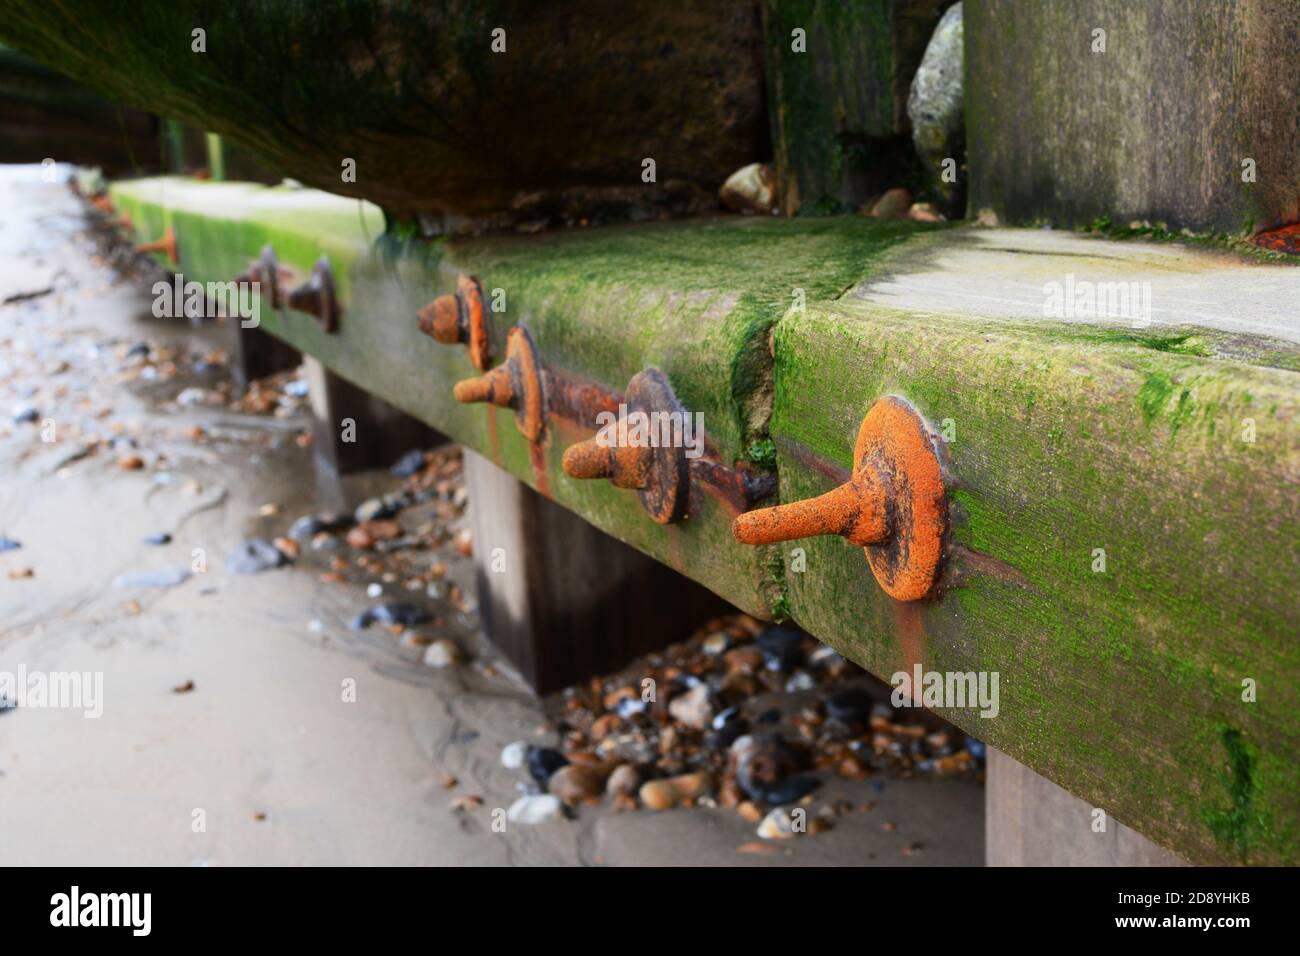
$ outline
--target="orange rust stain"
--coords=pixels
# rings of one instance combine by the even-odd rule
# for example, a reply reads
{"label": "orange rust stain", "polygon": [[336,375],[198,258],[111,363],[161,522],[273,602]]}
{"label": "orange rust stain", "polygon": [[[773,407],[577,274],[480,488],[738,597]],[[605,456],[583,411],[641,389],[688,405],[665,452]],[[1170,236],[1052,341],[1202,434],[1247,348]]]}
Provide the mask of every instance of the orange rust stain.
{"label": "orange rust stain", "polygon": [[1256,245],[1269,250],[1291,254],[1300,255],[1300,223],[1294,223],[1280,228],[1262,231],[1253,236],[1251,240]]}
{"label": "orange rust stain", "polygon": [[900,639],[900,649],[903,660],[903,668],[909,676],[913,674],[915,665],[920,664],[924,671],[924,662],[926,637],[924,627],[922,606],[914,603],[899,601],[895,601],[892,608]]}
{"label": "orange rust stain", "polygon": [[943,556],[943,540],[947,525],[947,506],[941,466],[926,424],[908,403],[891,395],[877,401],[864,417],[855,446],[853,475],[849,481],[817,498],[741,514],[733,523],[733,534],[745,544],[764,544],[821,534],[837,534],[862,547],[880,586],[897,601],[913,601],[928,595],[937,579]]}
{"label": "orange rust stain", "polygon": [[536,490],[546,498],[551,497],[545,459],[544,450],[539,442],[529,442],[530,460],[534,474]]}
{"label": "orange rust stain", "polygon": [[494,408],[489,406],[485,410],[488,421],[489,445],[493,462],[499,466],[501,463],[501,457],[496,412]]}

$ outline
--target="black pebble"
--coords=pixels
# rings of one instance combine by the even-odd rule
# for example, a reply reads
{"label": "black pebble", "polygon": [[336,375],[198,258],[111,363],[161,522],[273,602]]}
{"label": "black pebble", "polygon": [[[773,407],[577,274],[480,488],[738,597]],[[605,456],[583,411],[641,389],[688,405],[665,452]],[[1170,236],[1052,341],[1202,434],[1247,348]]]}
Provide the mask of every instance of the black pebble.
{"label": "black pebble", "polygon": [[549,748],[533,747],[528,750],[527,765],[530,776],[540,785],[544,787],[552,774],[569,763],[567,759],[559,751]]}
{"label": "black pebble", "polygon": [[782,627],[769,627],[759,634],[756,642],[763,654],[766,666],[770,671],[787,672],[796,668],[803,661],[802,636],[798,631]]}

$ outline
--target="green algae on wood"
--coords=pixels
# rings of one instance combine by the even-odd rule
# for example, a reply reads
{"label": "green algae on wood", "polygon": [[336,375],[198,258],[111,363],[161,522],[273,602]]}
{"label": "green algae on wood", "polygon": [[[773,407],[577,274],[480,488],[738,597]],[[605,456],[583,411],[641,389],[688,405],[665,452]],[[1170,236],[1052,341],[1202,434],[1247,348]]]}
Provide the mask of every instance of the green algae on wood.
{"label": "green algae on wood", "polygon": [[501,310],[492,314],[499,357],[507,328],[518,322],[530,327],[546,365],[621,391],[633,374],[652,364],[667,373],[686,408],[703,413],[705,430],[723,464],[770,468],[774,456],[764,452],[770,408],[770,330],[783,313],[795,306],[833,298],[869,274],[875,260],[894,243],[937,227],[851,218],[787,222],[741,218],[585,230],[534,236],[428,243],[383,232],[378,209],[313,191],[165,178],[114,184],[113,199],[134,218],[138,234],[150,237],[172,224],[180,240],[181,272],[198,281],[224,280],[240,271],[265,243],[272,243],[281,261],[303,276],[320,254],[329,255],[345,312],[337,335],[326,335],[308,315],[263,310],[262,325],[346,378],[474,448],[606,531],[694,578],[749,612],[769,617],[781,596],[767,559],[731,539],[731,514],[709,494],[693,494],[690,518],[678,527],[649,522],[635,496],[602,482],[570,480],[559,462],[567,445],[591,436],[553,419],[538,471],[510,412],[457,404],[451,397],[451,384],[476,373],[461,349],[439,345],[418,332],[414,311],[454,285],[458,271],[475,273]]}
{"label": "green algae on wood", "polygon": [[770,125],[783,212],[823,215],[848,210],[896,185],[916,186],[922,181],[919,163],[912,148],[906,103],[911,81],[936,24],[951,0],[865,0],[850,3],[809,0],[762,0]]}
{"label": "green algae on wood", "polygon": [[[1074,328],[995,324],[901,312],[847,297],[783,319],[776,329],[774,425],[782,501],[813,496],[836,484],[828,468],[847,469],[860,416],[880,394],[902,394],[950,436],[952,556],[938,597],[902,606],[880,593],[859,550],[833,538],[786,543],[786,595],[795,620],[883,678],[920,661],[929,670],[1000,672],[1002,709],[992,720],[968,710],[943,710],[946,717],[1149,837],[1196,862],[1300,862],[1300,769],[1296,766],[1300,613],[1293,598],[1300,558],[1300,378],[1295,372],[1146,347],[1141,341],[1082,339]],[[1270,690],[1251,704],[1241,698],[1246,678]],[[803,548],[802,571],[792,570],[791,548]]]}

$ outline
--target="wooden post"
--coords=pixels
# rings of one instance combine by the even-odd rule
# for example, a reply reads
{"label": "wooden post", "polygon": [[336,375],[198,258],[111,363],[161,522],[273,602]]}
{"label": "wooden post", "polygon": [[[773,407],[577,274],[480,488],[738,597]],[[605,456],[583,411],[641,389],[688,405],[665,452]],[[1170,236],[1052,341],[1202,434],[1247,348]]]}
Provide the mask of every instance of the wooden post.
{"label": "wooden post", "polygon": [[990,866],[1186,866],[1185,861],[1116,820],[1106,817],[1102,831],[1096,811],[1106,808],[1094,808],[1012,758],[989,747],[986,780],[986,863]]}
{"label": "wooden post", "polygon": [[548,693],[596,675],[613,672],[635,657],[684,638],[705,621],[731,609],[720,598],[662,564],[606,534],[467,448],[464,455],[481,616],[485,632],[539,694]]}
{"label": "wooden post", "polygon": [[409,450],[429,448],[447,442],[445,436],[331,371],[313,356],[303,356],[312,411],[313,443],[317,462],[331,472],[342,474],[374,468],[387,468]]}
{"label": "wooden post", "polygon": [[244,390],[252,380],[296,367],[302,363],[302,355],[298,350],[257,327],[244,327],[239,316],[229,316],[225,320],[229,329],[229,359],[231,371],[239,388]]}

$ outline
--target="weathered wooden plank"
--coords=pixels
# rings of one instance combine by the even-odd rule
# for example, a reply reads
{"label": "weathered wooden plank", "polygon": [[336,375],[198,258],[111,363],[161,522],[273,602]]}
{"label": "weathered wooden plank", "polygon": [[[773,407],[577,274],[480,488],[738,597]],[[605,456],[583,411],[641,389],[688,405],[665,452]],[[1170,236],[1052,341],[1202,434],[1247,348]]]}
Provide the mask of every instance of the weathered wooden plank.
{"label": "weathered wooden plank", "polygon": [[[540,4],[527,0],[479,0],[473,3],[372,3],[365,0],[294,0],[256,4],[169,0],[125,16],[115,4],[65,5],[9,0],[0,21],[0,38],[110,96],[241,142],[302,181],[376,202],[403,219],[424,213],[455,229],[458,216],[485,216],[517,220],[614,217],[714,201],[724,177],[757,157],[765,139],[758,16],[752,5],[669,0],[628,8],[598,0]],[[642,180],[644,158],[656,160],[656,180]],[[355,160],[355,175],[344,178],[344,159]]]}
{"label": "weathered wooden plank", "polygon": [[972,210],[993,209],[1005,222],[1028,223],[1041,218],[1062,225],[1084,224],[1106,215],[1121,226],[1133,220],[1164,221],[1169,227],[1232,233],[1249,232],[1300,220],[1300,75],[1294,65],[1300,45],[1300,5],[1291,0],[1146,0],[1136,3],[1125,0],[973,0],[965,5],[966,120]]}
{"label": "weathered wooden plank", "polygon": [[[977,709],[937,708],[946,717],[1153,839],[1196,862],[1296,863],[1300,858],[1300,777],[1296,765],[1300,614],[1294,587],[1300,572],[1300,388],[1294,340],[1242,351],[1242,336],[1194,327],[1065,324],[1040,318],[991,319],[977,287],[970,310],[898,291],[914,275],[938,274],[956,236],[930,243],[928,267],[907,249],[891,261],[900,274],[783,320],[776,329],[774,429],[783,502],[821,494],[846,477],[860,420],[871,403],[886,393],[902,395],[948,437],[952,549],[937,597],[904,605],[885,597],[858,548],[832,537],[772,546],[786,566],[788,609],[799,623],[882,677],[902,670],[1000,672],[1000,706],[996,717],[980,718]],[[1300,269],[1241,265],[1276,293],[1295,295]],[[1096,242],[1097,257],[1144,256],[1144,248]],[[1088,276],[1088,257],[1062,253],[1055,268]],[[1258,700],[1242,700],[1246,679],[1255,682]],[[1004,250],[1005,263],[1035,257]],[[1210,307],[1231,311],[1231,295]]]}
{"label": "weathered wooden plank", "polygon": [[906,105],[911,82],[936,23],[953,0],[857,0],[850,2],[815,0],[762,0],[770,124],[783,213],[829,213],[853,209],[870,198],[901,184],[920,185],[919,168],[912,148]]}
{"label": "weathered wooden plank", "polygon": [[452,290],[458,271],[479,275],[490,302],[501,289],[503,311],[493,314],[495,357],[503,356],[506,329],[517,322],[529,326],[547,367],[621,392],[633,374],[653,365],[666,373],[686,409],[701,414],[714,459],[725,467],[761,475],[773,465],[766,424],[770,410],[770,328],[800,294],[809,301],[832,296],[861,278],[881,251],[928,226],[911,223],[853,219],[782,222],[738,218],[449,243],[380,238],[376,209],[317,192],[162,178],[115,184],[112,195],[131,216],[141,237],[153,238],[171,224],[179,240],[181,273],[200,282],[235,276],[266,242],[302,277],[321,254],[329,255],[344,313],[337,335],[327,335],[310,315],[262,309],[262,327],[352,382],[476,450],[605,531],[693,578],[749,612],[769,616],[777,582],[769,566],[730,535],[734,505],[694,482],[688,520],[668,527],[651,522],[634,494],[601,481],[574,481],[563,472],[560,461],[567,446],[592,436],[591,430],[553,416],[544,443],[536,450],[520,435],[511,411],[458,404],[451,395],[452,383],[476,374],[462,348],[440,345],[418,332],[414,312],[438,294]]}

